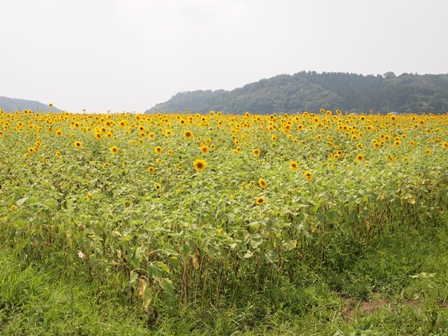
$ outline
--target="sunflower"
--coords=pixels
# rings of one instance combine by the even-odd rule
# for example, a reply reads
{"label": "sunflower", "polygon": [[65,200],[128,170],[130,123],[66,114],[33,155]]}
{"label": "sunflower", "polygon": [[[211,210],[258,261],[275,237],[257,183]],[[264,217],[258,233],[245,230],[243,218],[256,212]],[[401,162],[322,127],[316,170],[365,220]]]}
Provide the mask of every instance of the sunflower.
{"label": "sunflower", "polygon": [[204,145],[201,145],[200,148],[201,153],[203,154],[207,154],[209,151],[209,150],[208,146]]}
{"label": "sunflower", "polygon": [[264,203],[265,201],[266,200],[262,197],[258,197],[255,202],[257,205],[260,205]]}
{"label": "sunflower", "polygon": [[443,148],[448,149],[448,142],[443,142],[442,145]]}
{"label": "sunflower", "polygon": [[198,171],[200,172],[204,170],[205,169],[207,165],[206,161],[201,159],[197,159],[193,164],[194,168]]}
{"label": "sunflower", "polygon": [[173,133],[174,132],[170,129],[169,129],[165,131],[165,135],[167,136],[171,136]]}
{"label": "sunflower", "polygon": [[62,136],[63,133],[62,130],[58,129],[56,132],[57,137],[58,136]]}
{"label": "sunflower", "polygon": [[364,159],[364,155],[362,154],[358,154],[356,157],[357,160],[359,161],[363,161]]}
{"label": "sunflower", "polygon": [[120,151],[119,150],[116,146],[113,146],[110,148],[110,152],[113,154],[116,154]]}
{"label": "sunflower", "polygon": [[107,162],[105,162],[104,165],[105,168],[108,168],[109,167],[109,163]]}
{"label": "sunflower", "polygon": [[80,141],[75,141],[74,143],[74,147],[77,148],[81,148],[82,146],[82,142]]}
{"label": "sunflower", "polygon": [[103,139],[102,138],[102,137],[101,133],[95,133],[95,138],[99,140]]}
{"label": "sunflower", "polygon": [[431,152],[432,151],[428,148],[427,149],[426,147],[425,152],[428,156]]}
{"label": "sunflower", "polygon": [[312,179],[312,175],[310,171],[304,171],[304,173],[303,173],[309,183]]}
{"label": "sunflower", "polygon": [[299,169],[298,168],[298,163],[294,161],[293,161],[289,163],[290,168],[293,170]]}
{"label": "sunflower", "polygon": [[151,173],[153,173],[155,171],[155,167],[154,166],[150,166],[146,169]]}
{"label": "sunflower", "polygon": [[253,152],[254,156],[259,157],[261,153],[260,149],[256,148],[253,150]]}
{"label": "sunflower", "polygon": [[29,153],[33,153],[35,148],[33,147],[29,147],[28,150]]}
{"label": "sunflower", "polygon": [[92,198],[92,194],[88,193],[86,196],[86,199],[91,199]]}
{"label": "sunflower", "polygon": [[154,149],[154,152],[157,154],[161,154],[162,152],[162,148],[160,146],[156,146]]}
{"label": "sunflower", "polygon": [[156,190],[160,190],[162,188],[161,184],[157,183],[154,185],[154,189]]}
{"label": "sunflower", "polygon": [[262,188],[266,188],[267,186],[267,184],[265,180],[261,178],[260,178],[258,182],[259,186]]}
{"label": "sunflower", "polygon": [[189,139],[194,137],[194,135],[192,131],[188,130],[187,129],[184,133],[184,137]]}
{"label": "sunflower", "polygon": [[57,156],[61,156],[61,152],[60,151],[56,151],[55,154]]}

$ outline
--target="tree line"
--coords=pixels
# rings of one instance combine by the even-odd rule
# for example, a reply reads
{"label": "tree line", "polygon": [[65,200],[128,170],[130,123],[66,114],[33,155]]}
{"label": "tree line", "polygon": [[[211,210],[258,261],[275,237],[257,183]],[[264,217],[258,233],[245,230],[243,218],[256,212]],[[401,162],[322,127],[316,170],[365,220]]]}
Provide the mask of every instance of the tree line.
{"label": "tree line", "polygon": [[186,107],[193,113],[207,113],[211,110],[239,114],[249,111],[256,114],[316,112],[322,108],[326,109],[346,111],[353,113],[386,113],[390,112],[411,113],[429,113],[440,114],[448,112],[448,74],[428,75],[423,75],[404,73],[398,76],[392,72],[388,72],[383,75],[365,75],[346,73],[303,71],[292,75],[280,75],[249,84],[231,91],[221,90],[203,90],[183,92],[178,93],[166,102],[158,104],[144,113],[150,113],[183,111]]}

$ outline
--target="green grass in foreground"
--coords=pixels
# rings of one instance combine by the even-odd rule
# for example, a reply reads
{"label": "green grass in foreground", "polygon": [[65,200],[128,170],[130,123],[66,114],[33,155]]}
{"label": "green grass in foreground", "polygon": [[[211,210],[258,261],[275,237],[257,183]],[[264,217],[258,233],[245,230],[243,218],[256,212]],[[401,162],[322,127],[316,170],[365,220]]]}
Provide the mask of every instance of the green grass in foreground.
{"label": "green grass in foreground", "polygon": [[183,307],[173,301],[173,305],[158,307],[157,315],[142,311],[141,304],[126,288],[103,286],[94,279],[89,279],[77,264],[70,268],[62,266],[56,255],[38,264],[24,262],[18,259],[11,248],[3,248],[0,257],[0,334],[7,335],[169,335],[175,334],[212,335],[265,335],[441,335],[448,334],[448,228],[445,222],[440,228],[429,227],[427,231],[413,234],[398,232],[382,238],[373,247],[356,255],[348,245],[344,265],[337,264],[337,258],[328,258],[329,264],[315,269],[304,268],[298,272],[303,286],[292,285],[289,281],[280,279],[275,285],[266,284],[266,289],[249,299],[246,305],[237,307],[215,307],[211,305],[208,310],[204,310],[202,303],[192,302]]}

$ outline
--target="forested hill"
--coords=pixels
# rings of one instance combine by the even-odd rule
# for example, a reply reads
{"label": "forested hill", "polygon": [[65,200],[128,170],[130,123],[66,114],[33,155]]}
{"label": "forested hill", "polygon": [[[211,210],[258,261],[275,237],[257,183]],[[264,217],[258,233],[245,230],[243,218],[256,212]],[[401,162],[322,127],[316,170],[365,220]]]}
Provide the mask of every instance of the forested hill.
{"label": "forested hill", "polygon": [[212,110],[240,114],[246,111],[259,114],[269,114],[277,112],[292,113],[307,111],[316,112],[322,108],[362,113],[372,111],[376,113],[400,112],[431,113],[437,114],[448,112],[448,74],[430,75],[402,74],[398,76],[391,72],[381,75],[363,75],[344,73],[332,73],[300,72],[293,75],[280,75],[249,84],[231,91],[219,90],[195,91],[178,93],[166,102],[158,104],[144,113],[150,113],[183,111],[187,106],[192,113],[206,113]]}
{"label": "forested hill", "polygon": [[48,105],[35,101],[22,99],[18,99],[5,97],[0,96],[0,107],[3,111],[8,112],[13,112],[17,110],[22,111],[27,110],[31,110],[35,112],[47,112],[51,111],[56,112],[61,112],[61,110],[55,107],[51,107]]}

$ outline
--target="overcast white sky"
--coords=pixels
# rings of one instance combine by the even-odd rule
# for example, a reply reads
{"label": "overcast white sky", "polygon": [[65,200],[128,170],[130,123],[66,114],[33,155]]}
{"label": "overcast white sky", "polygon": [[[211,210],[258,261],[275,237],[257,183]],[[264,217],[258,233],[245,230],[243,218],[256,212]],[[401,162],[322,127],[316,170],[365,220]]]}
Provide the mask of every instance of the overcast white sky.
{"label": "overcast white sky", "polygon": [[84,107],[89,112],[144,111],[182,91],[226,89],[230,90],[243,85],[280,74],[293,74],[300,71],[343,72],[366,74],[383,74],[388,71],[424,74],[448,73],[448,57],[447,0],[182,0],[0,0],[0,96],[36,100],[73,112],[81,112]]}

